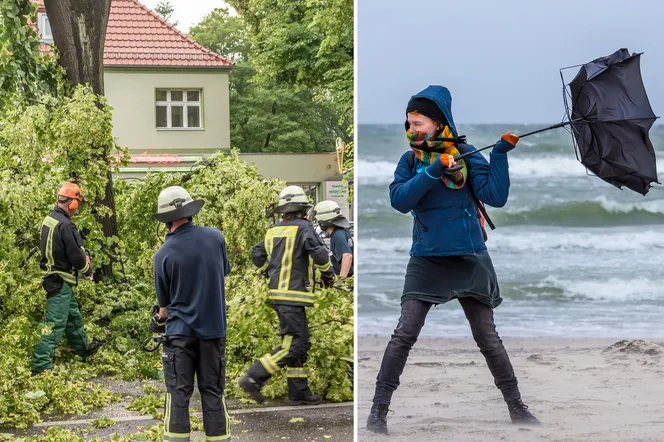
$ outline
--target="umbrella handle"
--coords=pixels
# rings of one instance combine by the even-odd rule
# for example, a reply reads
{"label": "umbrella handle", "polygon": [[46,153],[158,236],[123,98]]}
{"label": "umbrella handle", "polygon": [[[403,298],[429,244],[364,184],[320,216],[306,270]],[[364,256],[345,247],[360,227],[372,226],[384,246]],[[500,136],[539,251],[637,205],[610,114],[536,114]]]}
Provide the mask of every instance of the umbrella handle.
{"label": "umbrella handle", "polygon": [[[539,133],[550,130],[555,129],[569,125],[581,121],[580,118],[579,120],[567,121],[563,122],[541,129],[530,132],[519,136],[520,139]],[[454,157],[455,163],[463,159],[468,157],[473,154],[486,150],[495,146],[495,142],[494,144],[472,151],[461,154]],[[446,170],[453,172],[461,169],[461,166],[456,166],[453,168],[449,168]],[[435,152],[439,150],[435,149],[431,150]]]}

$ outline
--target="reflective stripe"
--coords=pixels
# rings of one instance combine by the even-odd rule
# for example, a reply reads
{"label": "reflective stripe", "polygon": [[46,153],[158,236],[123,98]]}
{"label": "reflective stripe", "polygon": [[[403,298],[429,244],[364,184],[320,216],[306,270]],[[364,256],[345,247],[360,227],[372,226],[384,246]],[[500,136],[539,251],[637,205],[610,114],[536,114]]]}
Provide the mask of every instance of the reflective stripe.
{"label": "reflective stripe", "polygon": [[266,354],[259,360],[265,369],[270,375],[274,375],[278,369],[278,365],[276,365],[272,359],[271,355],[270,354]]}
{"label": "reflective stripe", "polygon": [[281,347],[278,351],[273,354],[266,354],[259,360],[268,373],[272,375],[279,370],[278,362],[288,355],[293,340],[293,336],[289,335],[283,335]]}
{"label": "reflective stripe", "polygon": [[285,301],[292,302],[304,305],[305,306],[313,306],[314,304],[314,300],[308,301],[297,298],[294,298],[286,296],[270,296],[269,300],[278,301]]}
{"label": "reflective stripe", "polygon": [[280,301],[289,301],[296,302],[308,305],[314,305],[315,297],[313,293],[295,291],[291,291],[269,290],[269,300]]}
{"label": "reflective stripe", "polygon": [[305,370],[303,368],[299,367],[297,368],[287,368],[287,378],[307,378],[307,374]]}
{"label": "reflective stripe", "polygon": [[283,340],[282,338],[282,343],[281,347],[287,351],[289,350],[292,344],[293,338],[293,336],[291,335],[284,335]]}
{"label": "reflective stripe", "polygon": [[297,298],[312,300],[316,299],[314,293],[301,291],[289,290],[281,290],[273,289],[269,290],[270,294],[279,295],[288,295]]}
{"label": "reflective stripe", "polygon": [[225,396],[222,395],[222,402],[224,411],[225,427],[225,435],[213,437],[207,436],[207,440],[222,440],[230,438],[231,434],[230,421],[230,417],[228,411],[227,405],[225,400]]}
{"label": "reflective stripe", "polygon": [[[86,258],[86,263],[83,269],[79,270],[80,273],[85,273],[89,270],[89,266]],[[81,248],[81,250],[87,258],[87,255],[85,251],[85,249]]]}
{"label": "reflective stripe", "polygon": [[309,282],[309,287],[314,288],[315,286],[315,276],[314,267],[315,265],[311,256],[309,256],[308,276]]}
{"label": "reflective stripe", "polygon": [[290,279],[292,271],[293,258],[293,254],[297,232],[299,227],[297,226],[276,226],[267,231],[265,239],[265,244],[268,257],[271,261],[274,248],[274,239],[283,238],[284,249],[281,258],[279,278],[277,286],[280,290],[287,290],[290,284]]}
{"label": "reflective stripe", "polygon": [[322,272],[325,272],[329,270],[331,266],[331,262],[328,259],[328,261],[325,265],[319,266],[316,267]]}
{"label": "reflective stripe", "polygon": [[274,245],[273,241],[273,237],[268,233],[270,233],[269,229],[264,240],[264,245],[266,250],[267,256],[267,265],[271,259],[271,257]]}
{"label": "reflective stripe", "polygon": [[283,258],[282,261],[282,272],[285,267],[285,272],[284,281],[282,285],[281,283],[281,288],[287,290],[289,287],[292,274],[294,250],[297,232],[297,226],[292,226],[296,228],[295,229],[290,237],[286,238],[286,250],[285,254],[288,258],[284,265]]}
{"label": "reflective stripe", "polygon": [[170,429],[171,403],[171,397],[170,393],[166,393],[165,413],[164,420],[164,426],[165,434]]}
{"label": "reflective stripe", "polygon": [[282,359],[288,355],[292,342],[293,336],[288,335],[284,335],[282,340],[281,349],[274,354],[271,359],[275,364]]}
{"label": "reflective stripe", "polygon": [[59,271],[53,270],[49,270],[51,271],[42,271],[42,277],[44,277],[55,274],[59,275],[63,280],[73,285],[76,285],[77,281],[76,277],[70,273]]}
{"label": "reflective stripe", "polygon": [[175,442],[184,441],[188,442],[190,439],[190,433],[176,433],[164,432],[164,441],[168,441]]}
{"label": "reflective stripe", "polygon": [[55,228],[59,222],[59,221],[49,216],[47,216],[43,221],[42,225],[48,228],[48,233],[45,248],[45,253],[47,260],[47,269],[49,272],[54,264],[53,249],[53,236]]}

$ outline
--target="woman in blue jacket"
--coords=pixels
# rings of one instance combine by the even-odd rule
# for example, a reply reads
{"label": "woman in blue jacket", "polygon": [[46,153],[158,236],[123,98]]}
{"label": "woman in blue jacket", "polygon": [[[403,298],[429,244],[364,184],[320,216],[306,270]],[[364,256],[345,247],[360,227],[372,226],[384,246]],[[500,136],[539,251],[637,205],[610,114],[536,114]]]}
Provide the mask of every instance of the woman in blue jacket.
{"label": "woman in blue jacket", "polygon": [[[493,207],[505,206],[510,186],[507,153],[515,147],[519,137],[506,133],[490,153],[490,164],[481,154],[474,154],[456,164],[453,156],[476,148],[454,140],[458,135],[452,118],[450,92],[443,86],[430,86],[410,99],[407,109],[406,133],[411,149],[402,156],[396,168],[394,180],[390,186],[391,205],[400,212],[413,214],[413,239],[403,292],[400,319],[385,352],[377,379],[373,404],[366,429],[379,433],[387,433],[386,417],[392,394],[396,390],[410,350],[415,343],[431,307],[455,299],[459,300],[471,328],[472,334],[507,404],[511,420],[515,423],[540,424],[521,400],[516,378],[509,357],[495,328],[493,310],[501,301],[496,274],[486,247],[484,234],[474,197]],[[428,148],[444,149],[444,153],[429,152]]]}

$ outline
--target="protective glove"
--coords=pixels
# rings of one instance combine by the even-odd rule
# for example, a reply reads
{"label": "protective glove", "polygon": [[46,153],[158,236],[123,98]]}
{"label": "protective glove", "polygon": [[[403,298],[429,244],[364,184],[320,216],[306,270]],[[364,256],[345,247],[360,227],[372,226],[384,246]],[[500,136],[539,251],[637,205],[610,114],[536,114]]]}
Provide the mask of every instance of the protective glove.
{"label": "protective glove", "polygon": [[322,273],[321,274],[321,281],[324,288],[328,288],[333,287],[335,280],[335,276],[333,272],[324,272]]}
{"label": "protective glove", "polygon": [[159,306],[152,306],[152,313],[151,320],[148,326],[149,330],[155,333],[165,333],[166,329],[165,324],[166,326],[166,318],[162,319],[158,312],[159,312]]}
{"label": "protective glove", "polygon": [[508,132],[502,135],[500,141],[493,147],[493,152],[500,154],[506,153],[510,151],[515,148],[520,138],[516,135],[512,134],[508,131]]}

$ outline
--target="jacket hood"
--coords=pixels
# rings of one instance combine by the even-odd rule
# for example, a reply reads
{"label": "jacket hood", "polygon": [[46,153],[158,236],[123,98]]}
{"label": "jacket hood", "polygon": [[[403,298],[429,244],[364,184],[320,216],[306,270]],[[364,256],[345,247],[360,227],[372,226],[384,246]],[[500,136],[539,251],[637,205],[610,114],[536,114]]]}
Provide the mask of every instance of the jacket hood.
{"label": "jacket hood", "polygon": [[417,94],[411,97],[411,101],[416,98],[424,98],[433,101],[444,114],[451,130],[456,138],[458,133],[453,120],[451,109],[452,100],[450,91],[445,87],[437,85],[431,85]]}

